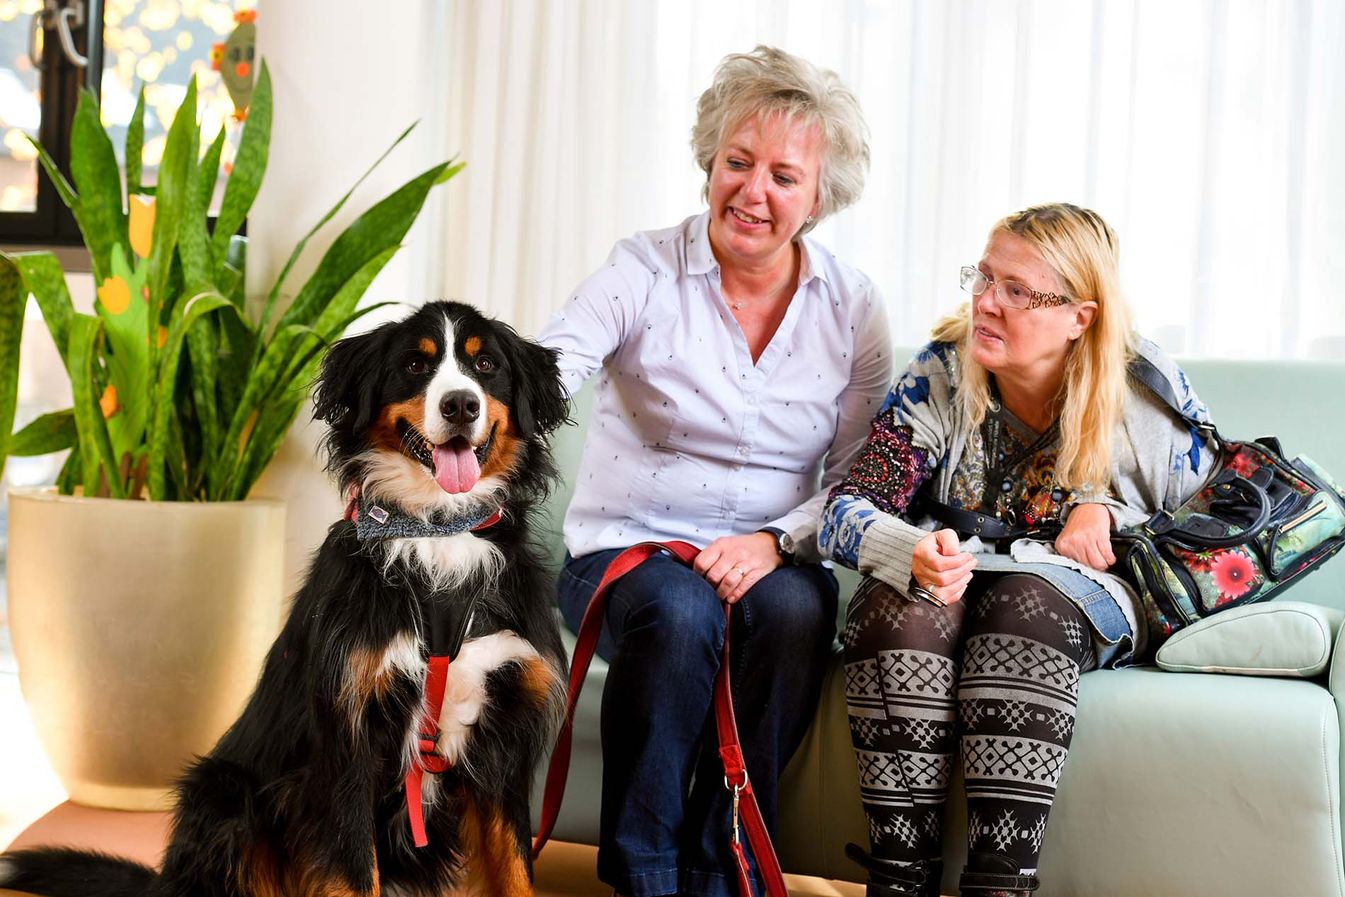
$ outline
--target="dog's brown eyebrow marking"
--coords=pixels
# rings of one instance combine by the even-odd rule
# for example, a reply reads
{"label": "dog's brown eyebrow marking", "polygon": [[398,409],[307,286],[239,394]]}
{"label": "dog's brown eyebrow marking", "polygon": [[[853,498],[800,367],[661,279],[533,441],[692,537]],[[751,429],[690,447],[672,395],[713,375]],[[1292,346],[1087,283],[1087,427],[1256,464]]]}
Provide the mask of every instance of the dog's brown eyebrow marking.
{"label": "dog's brown eyebrow marking", "polygon": [[464,343],[464,350],[469,357],[473,357],[478,354],[482,346],[482,341],[480,337],[476,336],[472,336],[467,338]]}
{"label": "dog's brown eyebrow marking", "polygon": [[420,351],[432,359],[437,356],[437,346],[433,340],[427,337],[420,339],[419,346]]}

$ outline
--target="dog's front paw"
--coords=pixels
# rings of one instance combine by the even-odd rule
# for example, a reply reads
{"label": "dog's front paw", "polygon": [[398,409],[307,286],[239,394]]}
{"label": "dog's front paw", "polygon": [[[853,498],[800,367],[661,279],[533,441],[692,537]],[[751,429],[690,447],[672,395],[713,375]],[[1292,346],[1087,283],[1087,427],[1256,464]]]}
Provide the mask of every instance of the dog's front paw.
{"label": "dog's front paw", "polygon": [[478,721],[486,700],[485,680],[492,671],[507,663],[524,661],[539,656],[531,644],[510,631],[502,631],[466,641],[458,655],[449,665],[443,705],[439,717],[440,733],[436,748],[438,754],[451,762],[456,762],[462,757],[472,729]]}

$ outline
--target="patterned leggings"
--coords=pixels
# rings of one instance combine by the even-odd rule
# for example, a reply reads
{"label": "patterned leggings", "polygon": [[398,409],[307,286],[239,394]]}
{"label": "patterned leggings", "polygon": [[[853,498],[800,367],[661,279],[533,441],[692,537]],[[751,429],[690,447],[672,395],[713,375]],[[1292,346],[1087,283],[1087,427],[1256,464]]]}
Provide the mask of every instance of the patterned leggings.
{"label": "patterned leggings", "polygon": [[968,850],[995,852],[1013,858],[1024,872],[1035,872],[1050,809],[1073,732],[1080,673],[1096,667],[1089,626],[1083,614],[1047,580],[1028,574],[977,575],[963,600],[941,610],[925,602],[909,602],[880,581],[867,580],[849,605],[844,637],[847,707],[874,857],[908,864],[940,857],[942,814],[960,735],[968,805]]}

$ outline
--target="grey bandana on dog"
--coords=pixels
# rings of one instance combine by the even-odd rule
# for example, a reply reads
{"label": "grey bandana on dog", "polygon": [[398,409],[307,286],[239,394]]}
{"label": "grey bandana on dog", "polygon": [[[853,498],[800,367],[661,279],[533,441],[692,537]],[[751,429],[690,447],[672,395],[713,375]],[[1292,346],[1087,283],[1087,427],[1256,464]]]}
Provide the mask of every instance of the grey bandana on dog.
{"label": "grey bandana on dog", "polygon": [[453,515],[432,518],[429,522],[404,514],[393,506],[370,502],[362,494],[357,500],[355,518],[357,537],[360,541],[374,541],[403,538],[424,538],[456,535],[488,527],[499,520],[502,509],[495,505],[477,505]]}

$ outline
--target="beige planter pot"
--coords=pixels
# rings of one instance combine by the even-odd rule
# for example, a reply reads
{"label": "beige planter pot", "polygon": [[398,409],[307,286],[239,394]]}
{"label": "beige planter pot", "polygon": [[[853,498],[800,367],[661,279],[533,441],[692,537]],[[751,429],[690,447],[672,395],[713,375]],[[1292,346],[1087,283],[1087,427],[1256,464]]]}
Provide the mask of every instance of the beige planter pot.
{"label": "beige planter pot", "polygon": [[284,504],[271,501],[201,503],[129,501],[61,496],[48,489],[13,489],[9,498],[8,595],[12,637],[22,691],[47,755],[73,801],[93,806],[133,810],[170,808],[172,784],[196,755],[206,753],[234,720],[254,687],[266,653],[281,626],[283,610]]}

